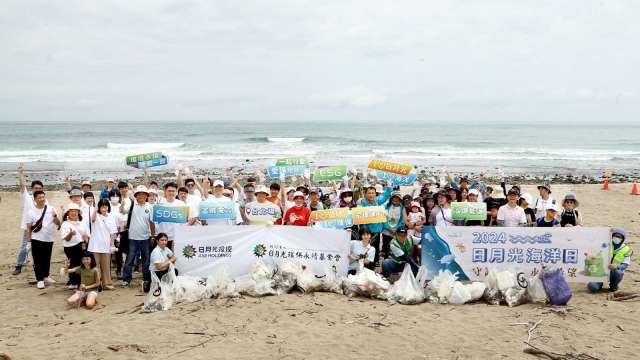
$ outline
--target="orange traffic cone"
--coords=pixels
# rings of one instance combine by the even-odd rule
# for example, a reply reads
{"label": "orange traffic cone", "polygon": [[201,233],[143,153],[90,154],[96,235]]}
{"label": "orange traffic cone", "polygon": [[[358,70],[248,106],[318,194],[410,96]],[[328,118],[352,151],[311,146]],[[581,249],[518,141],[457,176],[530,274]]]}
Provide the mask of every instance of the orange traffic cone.
{"label": "orange traffic cone", "polygon": [[602,190],[609,190],[609,182],[608,177],[605,177],[605,178]]}
{"label": "orange traffic cone", "polygon": [[631,195],[640,195],[638,188],[637,180],[634,180],[632,188]]}

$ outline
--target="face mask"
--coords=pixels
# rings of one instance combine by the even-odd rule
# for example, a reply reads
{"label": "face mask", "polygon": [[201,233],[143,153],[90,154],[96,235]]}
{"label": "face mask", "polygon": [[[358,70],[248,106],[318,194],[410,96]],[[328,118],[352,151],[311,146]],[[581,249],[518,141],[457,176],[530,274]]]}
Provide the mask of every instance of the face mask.
{"label": "face mask", "polygon": [[613,237],[612,240],[613,244],[617,245],[621,244],[623,240],[621,238],[617,237]]}
{"label": "face mask", "polygon": [[349,203],[351,202],[353,198],[351,197],[344,197],[343,199],[345,203]]}

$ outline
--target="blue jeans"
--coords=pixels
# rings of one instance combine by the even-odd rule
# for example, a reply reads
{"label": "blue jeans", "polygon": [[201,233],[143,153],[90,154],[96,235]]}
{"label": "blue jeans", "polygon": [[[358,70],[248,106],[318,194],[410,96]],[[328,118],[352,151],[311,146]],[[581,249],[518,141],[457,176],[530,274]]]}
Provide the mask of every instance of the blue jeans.
{"label": "blue jeans", "polygon": [[30,243],[27,238],[27,232],[26,230],[22,230],[22,236],[19,250],[18,251],[17,257],[16,268],[22,268],[25,263],[27,259],[30,248]]}
{"label": "blue jeans", "polygon": [[129,239],[129,245],[123,275],[123,281],[127,282],[131,282],[134,263],[139,254],[142,259],[142,272],[144,281],[151,281],[149,268],[150,262],[150,257],[149,240],[139,240]]}
{"label": "blue jeans", "polygon": [[405,264],[406,263],[399,263],[389,258],[386,259],[381,263],[382,274],[385,278],[389,278],[389,276],[393,273],[401,272],[404,270]]}
{"label": "blue jeans", "polygon": [[[609,291],[617,291],[619,283],[622,281],[624,274],[624,268],[620,268],[610,271]],[[589,291],[594,292],[600,291],[603,287],[603,282],[590,282],[586,285]]]}

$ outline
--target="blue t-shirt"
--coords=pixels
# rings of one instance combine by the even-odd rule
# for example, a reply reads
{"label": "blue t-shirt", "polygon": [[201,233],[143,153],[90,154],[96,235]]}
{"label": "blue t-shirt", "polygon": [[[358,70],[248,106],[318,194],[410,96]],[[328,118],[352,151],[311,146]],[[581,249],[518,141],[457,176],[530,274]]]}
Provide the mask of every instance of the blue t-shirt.
{"label": "blue t-shirt", "polygon": [[536,222],[538,227],[553,227],[560,223],[558,221],[556,218],[551,219],[553,220],[549,222],[548,223],[545,219],[545,217],[540,217],[542,218],[538,218]]}

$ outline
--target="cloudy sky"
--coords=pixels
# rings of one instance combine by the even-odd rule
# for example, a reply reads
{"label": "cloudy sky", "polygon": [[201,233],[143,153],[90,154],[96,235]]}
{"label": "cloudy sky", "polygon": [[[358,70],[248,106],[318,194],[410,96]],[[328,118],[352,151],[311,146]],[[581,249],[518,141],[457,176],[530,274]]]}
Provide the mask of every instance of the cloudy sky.
{"label": "cloudy sky", "polygon": [[3,0],[0,9],[0,121],[128,120],[161,121],[237,121],[241,120],[334,121],[542,121],[610,121],[635,122],[640,114],[640,0],[615,0],[517,1],[509,0],[329,1],[169,0],[137,1],[49,1]]}

